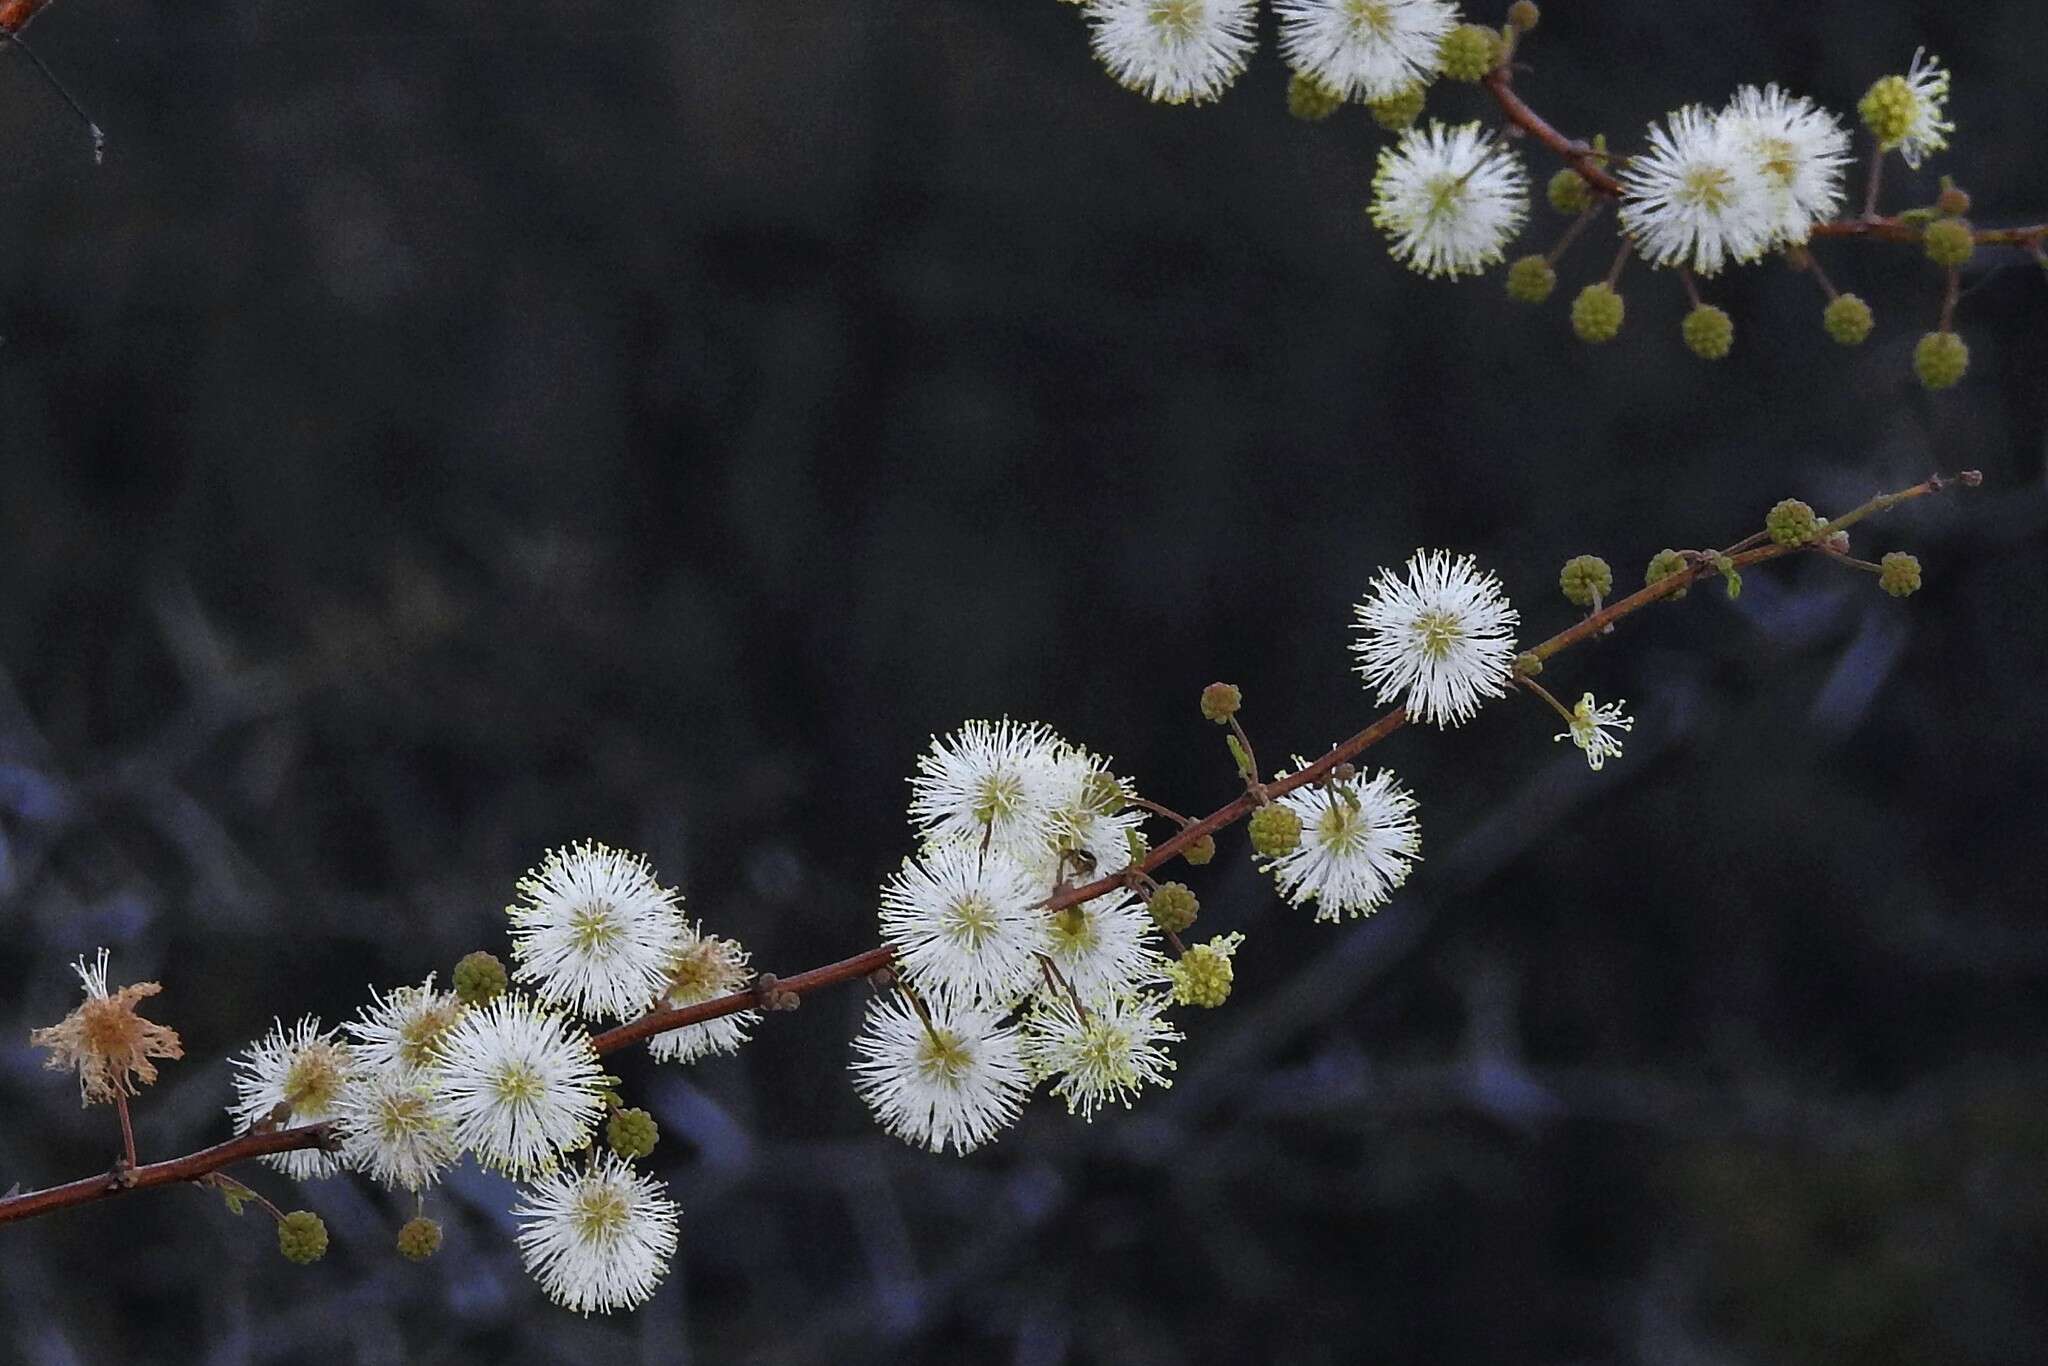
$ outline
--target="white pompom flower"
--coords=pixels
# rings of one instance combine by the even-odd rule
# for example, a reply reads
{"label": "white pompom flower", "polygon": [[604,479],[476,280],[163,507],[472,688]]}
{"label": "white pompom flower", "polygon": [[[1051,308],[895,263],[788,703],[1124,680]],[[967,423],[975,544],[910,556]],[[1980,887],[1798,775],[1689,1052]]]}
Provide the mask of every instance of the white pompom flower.
{"label": "white pompom flower", "polygon": [[520,1224],[517,1241],[525,1267],[553,1302],[584,1314],[636,1308],[652,1297],[669,1266],[678,1244],[679,1209],[659,1180],[637,1171],[613,1154],[604,1151],[585,1164],[559,1169],[535,1179],[511,1214]]}
{"label": "white pompom flower", "polygon": [[[1055,758],[1049,787],[1053,812],[1052,868],[1048,883],[1062,876],[1078,876],[1084,880],[1121,871],[1132,862],[1131,833],[1141,828],[1144,813],[1131,805],[1132,786],[1110,770],[1109,761],[1079,746],[1065,746]],[[1061,855],[1080,855],[1067,858],[1061,867]]]}
{"label": "white pompom flower", "polygon": [[1622,742],[1611,732],[1632,730],[1634,719],[1624,713],[1625,699],[1605,704],[1596,704],[1594,694],[1586,692],[1568,717],[1568,730],[1555,736],[1556,741],[1570,740],[1584,752],[1590,769],[1596,772],[1602,769],[1606,760],[1622,754]]}
{"label": "white pompom flower", "polygon": [[459,1155],[450,1118],[440,1102],[431,1072],[399,1064],[364,1066],[359,1059],[339,1103],[339,1159],[346,1167],[367,1174],[387,1187],[417,1192],[432,1184]]}
{"label": "white pompom flower", "polygon": [[937,843],[964,842],[992,847],[1028,863],[1042,857],[1054,840],[1057,764],[1062,742],[1046,727],[1005,721],[970,721],[945,739],[935,737],[917,762],[917,775],[912,778],[911,820],[927,839]]}
{"label": "white pompom flower", "polygon": [[1146,906],[1127,891],[1117,890],[1051,914],[1049,956],[1061,977],[1084,999],[1135,989],[1165,980],[1165,961],[1158,948],[1159,931]]}
{"label": "white pompom flower", "polygon": [[517,980],[533,983],[540,999],[588,1018],[604,1016],[625,1020],[643,1013],[663,988],[668,961],[679,940],[683,921],[677,893],[660,885],[644,858],[595,843],[550,851],[540,866],[518,881],[516,901],[508,907]]}
{"label": "white pompom flower", "polygon": [[1219,97],[1243,71],[1255,44],[1256,0],[1087,0],[1093,51],[1115,80],[1128,89],[1161,103],[1205,102]]}
{"label": "white pompom flower", "polygon": [[1388,770],[1382,770],[1368,778],[1362,774],[1296,789],[1277,799],[1300,819],[1301,833],[1298,845],[1282,856],[1265,861],[1283,895],[1294,904],[1317,903],[1316,921],[1332,921],[1369,914],[1387,901],[1393,890],[1401,886],[1420,855],[1419,827],[1415,815],[1416,799]]}
{"label": "white pompom flower", "polygon": [[1168,1089],[1174,1064],[1165,1047],[1185,1037],[1163,1017],[1168,998],[1162,993],[1116,993],[1089,1001],[1084,1015],[1064,993],[1049,993],[1026,1020],[1024,1036],[1025,1059],[1039,1078],[1051,1081],[1051,1093],[1065,1101],[1070,1113],[1092,1121],[1096,1110],[1111,1101],[1127,1106],[1146,1084]]}
{"label": "white pompom flower", "polygon": [[1033,984],[1040,972],[1037,957],[1049,944],[1049,917],[1042,908],[1044,894],[1026,866],[1001,851],[958,843],[929,847],[917,858],[908,859],[881,891],[880,925],[883,938],[897,949],[897,964],[920,990],[951,1005],[1007,1008]]}
{"label": "white pompom flower", "polygon": [[1002,1025],[994,1012],[973,1008],[955,1009],[940,1001],[928,1003],[929,1027],[906,998],[895,995],[872,1000],[854,1044],[854,1087],[887,1133],[936,1153],[948,1147],[962,1155],[988,1142],[1015,1120],[1029,1094],[1032,1080],[1022,1060],[1018,1032]]}
{"label": "white pompom flower", "polygon": [[553,1167],[559,1154],[585,1146],[604,1111],[604,1074],[590,1037],[572,1022],[520,994],[508,993],[469,1011],[440,1039],[433,1076],[459,1146],[472,1150],[483,1164],[518,1178]]}
{"label": "white pompom flower", "polygon": [[1426,127],[1406,129],[1396,144],[1380,149],[1369,216],[1387,236],[1390,253],[1408,267],[1429,276],[1477,274],[1502,259],[1504,247],[1526,220],[1530,182],[1518,156],[1475,123],[1452,127],[1432,119]]}
{"label": "white pompom flower", "polygon": [[1950,75],[1937,58],[1929,56],[1917,48],[1906,74],[1883,77],[1864,95],[1860,108],[1867,125],[1878,133],[1881,151],[1897,151],[1910,168],[1917,169],[1927,154],[1945,149],[1955,125],[1944,116],[1950,89]]}
{"label": "white pompom flower", "polygon": [[1620,168],[1622,228],[1642,256],[1655,264],[1687,266],[1703,275],[1716,275],[1728,261],[1752,262],[1773,244],[1778,219],[1773,212],[1773,190],[1762,165],[1741,139],[1742,127],[1699,106],[1686,106],[1649,128],[1649,150],[1628,159]]}
{"label": "white pompom flower", "polygon": [[[318,1017],[306,1016],[288,1030],[280,1022],[233,1061],[236,1103],[228,1109],[240,1132],[274,1117],[278,1127],[286,1128],[335,1120],[352,1065],[348,1050],[333,1031],[323,1031]],[[327,1176],[340,1169],[335,1157],[317,1148],[264,1156],[263,1161],[297,1181]]]}
{"label": "white pompom flower", "polygon": [[373,1071],[392,1070],[413,1074],[431,1066],[438,1041],[467,1009],[453,992],[435,992],[431,973],[422,985],[401,987],[381,995],[372,987],[372,1003],[362,1008],[357,1019],[342,1026],[351,1039],[351,1055],[359,1068]]}
{"label": "white pompom flower", "polygon": [[1790,95],[1771,84],[1760,89],[1752,85],[1739,88],[1720,116],[1740,148],[1760,168],[1770,192],[1771,232],[1775,241],[1804,243],[1816,223],[1832,218],[1844,202],[1843,173],[1851,159],[1849,134],[1832,114],[1803,97]]}
{"label": "white pompom flower", "polygon": [[1518,613],[1506,599],[1495,575],[1479,571],[1472,556],[1454,558],[1448,551],[1417,551],[1408,561],[1404,578],[1382,569],[1366,600],[1355,608],[1357,669],[1382,703],[1399,699],[1414,720],[1438,725],[1459,724],[1473,716],[1484,699],[1504,696],[1512,674]]}
{"label": "white pompom flower", "polygon": [[[697,925],[685,925],[681,942],[671,958],[664,993],[659,1003],[662,1008],[688,1007],[723,997],[745,988],[753,979],[747,951],[735,940],[703,934]],[[665,1031],[648,1040],[649,1052],[658,1060],[691,1063],[709,1055],[734,1053],[749,1039],[749,1031],[760,1019],[758,1011],[747,1010]]]}
{"label": "white pompom flower", "polygon": [[1439,48],[1443,39],[1458,22],[1457,8],[1444,0],[1274,0],[1283,57],[1292,69],[1351,100],[1375,101],[1389,98],[1433,79],[1440,70]]}

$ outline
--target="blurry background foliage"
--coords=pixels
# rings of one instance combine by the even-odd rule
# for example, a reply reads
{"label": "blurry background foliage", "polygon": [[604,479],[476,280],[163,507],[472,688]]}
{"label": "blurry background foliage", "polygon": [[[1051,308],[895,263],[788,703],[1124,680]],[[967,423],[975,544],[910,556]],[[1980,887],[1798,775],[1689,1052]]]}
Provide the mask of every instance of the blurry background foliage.
{"label": "blurry background foliage", "polygon": [[[1937,308],[1938,273],[1909,250],[1822,248],[1836,283],[1873,301],[1880,331],[1856,352],[1824,341],[1813,283],[1769,264],[1710,286],[1738,322],[1735,354],[1711,367],[1683,351],[1677,281],[1632,266],[1625,346],[1571,344],[1563,307],[1510,308],[1497,280],[1433,285],[1392,265],[1362,214],[1378,135],[1359,109],[1312,128],[1288,120],[1273,43],[1220,107],[1153,108],[1095,69],[1075,10],[1038,2],[237,5],[209,13],[128,0],[64,0],[32,36],[112,134],[106,167],[16,53],[0,59],[8,150],[0,187],[0,1186],[94,1171],[117,1140],[24,1043],[75,999],[69,960],[108,943],[120,978],[157,977],[189,1053],[137,1107],[147,1156],[223,1137],[229,1054],[282,1013],[327,1017],[501,938],[513,880],[550,845],[590,836],[646,851],[706,921],[785,974],[871,944],[876,884],[908,847],[904,780],[924,739],[973,715],[1043,718],[1185,810],[1227,799],[1233,776],[1196,691],[1231,678],[1268,764],[1334,742],[1374,712],[1346,667],[1347,612],[1374,569],[1423,544],[1474,551],[1505,576],[1533,639],[1568,622],[1557,565],[1596,550],[1631,584],[1657,548],[1727,542],[1787,495],[1833,511],[1941,467],[1982,466],[1982,492],[1921,503],[1857,532],[1858,551],[1915,550],[1929,586],[1906,604],[1817,563],[1753,572],[1738,603],[1703,590],[1552,666],[1554,690],[1626,696],[1641,716],[1625,757],[1594,778],[1537,704],[1502,702],[1457,733],[1407,730],[1379,752],[1422,795],[1426,863],[1386,912],[1334,929],[1277,904],[1234,833],[1197,885],[1207,933],[1246,929],[1232,1005],[1195,1021],[1175,1088],[1086,1128],[1043,1101],[994,1149],[965,1161],[922,1156],[872,1129],[843,1071],[862,990],[817,996],[738,1057],[679,1071],[624,1061],[685,1211],[684,1255],[641,1314],[586,1322],[548,1306],[519,1269],[497,1181],[468,1172],[434,1193],[449,1246],[422,1267],[389,1250],[406,1211],[356,1180],[264,1189],[326,1216],[335,1249],[308,1270],[202,1193],[166,1191],[0,1232],[0,1357],[25,1363],[613,1361],[2014,1362],[2048,1337],[2048,929],[2041,916],[2045,296],[2042,273],[2015,253],[1979,252],[1960,320],[1975,359],[1959,390],[1923,395],[1906,357]],[[1555,3],[1528,47],[1524,89],[1561,126],[1630,143],[1665,109],[1774,79],[1840,110],[1925,42],[1956,71],[1956,148],[1897,186],[1957,173],[1988,224],[2048,211],[2038,4]],[[1568,285],[1605,269],[1591,241],[1566,260]],[[1480,95],[1444,89],[1433,108],[1477,117]]]}

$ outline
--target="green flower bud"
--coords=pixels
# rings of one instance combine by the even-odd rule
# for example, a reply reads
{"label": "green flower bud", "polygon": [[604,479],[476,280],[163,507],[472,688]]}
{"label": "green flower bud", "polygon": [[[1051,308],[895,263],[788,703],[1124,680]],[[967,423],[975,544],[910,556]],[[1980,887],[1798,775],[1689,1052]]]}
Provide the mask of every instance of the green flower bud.
{"label": "green flower bud", "polygon": [[1880,586],[1891,596],[1902,598],[1918,590],[1922,584],[1921,564],[1911,553],[1893,551],[1884,555],[1880,563]]}
{"label": "green flower bud", "polygon": [[1958,383],[1967,370],[1969,355],[1967,346],[1955,332],[1935,331],[1924,335],[1916,345],[1913,358],[1914,370],[1922,385],[1929,390],[1947,389]]}
{"label": "green flower bud", "polygon": [[1231,957],[1243,938],[1242,934],[1233,933],[1190,948],[1169,966],[1172,999],[1176,1004],[1215,1008],[1225,1003],[1230,995],[1234,976]]}
{"label": "green flower bud", "polygon": [[284,1215],[277,1225],[277,1233],[280,1252],[288,1260],[298,1264],[309,1264],[322,1258],[328,1246],[328,1235],[324,1223],[315,1212],[300,1210]]}
{"label": "green flower bud", "polygon": [[401,1255],[414,1262],[424,1261],[436,1253],[442,1244],[442,1231],[440,1225],[431,1219],[422,1216],[406,1221],[397,1234],[396,1246]]}
{"label": "green flower bud", "polygon": [[1148,902],[1147,908],[1152,917],[1162,931],[1177,934],[1183,932],[1193,924],[1199,914],[1199,900],[1189,887],[1177,882],[1161,883]]}
{"label": "green flower bud", "polygon": [[1515,659],[1513,667],[1514,675],[1519,678],[1534,678],[1541,675],[1545,668],[1543,658],[1532,651],[1519,653]]}
{"label": "green flower bud", "polygon": [[478,950],[467,955],[456,964],[453,975],[453,985],[458,998],[466,1005],[481,1005],[508,990],[509,979],[503,963],[487,951]]}
{"label": "green flower bud", "polygon": [[1526,31],[1534,29],[1540,20],[1540,9],[1532,0],[1516,0],[1510,6],[1507,14],[1508,22],[1519,30]]}
{"label": "green flower bud", "polygon": [[1560,587],[1567,600],[1576,606],[1587,607],[1610,594],[1613,586],[1613,575],[1608,563],[1597,555],[1583,554],[1566,561],[1560,570],[1559,581]]}
{"label": "green flower bud", "polygon": [[1546,185],[1546,198],[1552,208],[1563,215],[1576,216],[1590,206],[1593,194],[1591,186],[1577,170],[1567,167],[1554,172]]}
{"label": "green flower bud", "polygon": [[1426,93],[1423,85],[1417,84],[1385,98],[1367,102],[1367,109],[1376,124],[1385,131],[1398,132],[1412,126],[1424,109]]}
{"label": "green flower bud", "polygon": [[1918,102],[1906,78],[1900,75],[1889,75],[1873,83],[1859,102],[1858,111],[1864,125],[1882,145],[1895,146],[1903,140],[1910,129]]}
{"label": "green flower bud", "polygon": [[1540,255],[1527,255],[1513,261],[1506,274],[1506,292],[1511,299],[1528,304],[1541,304],[1552,292],[1556,283],[1556,273],[1550,262]]}
{"label": "green flower bud", "polygon": [[1218,849],[1213,835],[1204,834],[1186,845],[1181,851],[1181,856],[1190,866],[1202,866],[1212,862]]}
{"label": "green flower bud", "polygon": [[1726,311],[1710,304],[1699,304],[1687,313],[1681,324],[1681,333],[1687,348],[1702,359],[1715,360],[1725,357],[1732,348],[1734,329],[1732,319]]}
{"label": "green flower bud", "polygon": [[1967,214],[1971,206],[1971,196],[1955,184],[1950,176],[1941,176],[1937,207],[1941,214],[1952,217],[1959,217]]}
{"label": "green flower bud", "polygon": [[1975,244],[1973,232],[1969,224],[1960,218],[1946,217],[1929,224],[1924,231],[1922,240],[1925,253],[1929,259],[1939,266],[1950,268],[1961,267],[1969,261],[1974,252]]}
{"label": "green flower bud", "polygon": [[613,1111],[607,1121],[606,1130],[607,1143],[615,1154],[628,1160],[643,1158],[651,1154],[659,1139],[658,1127],[652,1115],[644,1109],[622,1108]]}
{"label": "green flower bud", "polygon": [[1200,709],[1204,718],[1218,725],[1226,724],[1241,707],[1242,699],[1241,690],[1235,685],[1216,681],[1203,689],[1200,699]]}
{"label": "green flower bud", "polygon": [[1584,286],[1575,298],[1571,310],[1571,324],[1573,332],[1582,341],[1595,344],[1611,341],[1620,331],[1625,315],[1625,303],[1618,291],[1603,282]]}
{"label": "green flower bud", "polygon": [[[1656,553],[1648,563],[1645,574],[1645,586],[1653,585],[1670,576],[1685,570],[1688,566],[1684,556],[1678,550],[1667,548]],[[1690,589],[1681,588],[1668,595],[1672,599],[1683,598]]]}
{"label": "green flower bud", "polygon": [[1328,118],[1344,103],[1344,96],[1309,75],[1297,73],[1291,77],[1287,90],[1287,108],[1292,117],[1305,122],[1318,122]]}
{"label": "green flower bud", "polygon": [[1291,809],[1279,804],[1270,804],[1258,809],[1247,823],[1254,852],[1269,858],[1277,858],[1295,849],[1300,842],[1301,826],[1299,818]]}
{"label": "green flower bud", "polygon": [[1498,63],[1501,46],[1501,35],[1490,27],[1474,24],[1463,24],[1446,34],[1440,45],[1439,56],[1443,74],[1453,80],[1475,82],[1484,77]]}
{"label": "green flower bud", "polygon": [[1874,322],[1872,311],[1866,302],[1853,293],[1844,293],[1832,299],[1826,307],[1823,317],[1824,328],[1830,338],[1842,346],[1855,346],[1863,342],[1871,332]]}
{"label": "green flower bud", "polygon": [[1792,547],[1804,544],[1813,539],[1818,531],[1818,519],[1809,504],[1797,499],[1785,499],[1773,506],[1767,514],[1766,529],[1772,541],[1779,546]]}

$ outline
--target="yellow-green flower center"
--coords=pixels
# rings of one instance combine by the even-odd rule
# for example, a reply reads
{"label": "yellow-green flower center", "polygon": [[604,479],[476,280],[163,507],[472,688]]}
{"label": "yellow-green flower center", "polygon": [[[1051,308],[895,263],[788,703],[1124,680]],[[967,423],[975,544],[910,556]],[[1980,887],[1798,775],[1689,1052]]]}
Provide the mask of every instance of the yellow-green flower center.
{"label": "yellow-green flower center", "polygon": [[626,1226],[630,1217],[630,1208],[623,1194],[611,1184],[589,1183],[578,1189],[571,1221],[579,1238],[582,1242],[599,1244],[611,1242]]}
{"label": "yellow-green flower center", "polygon": [[489,1079],[493,1091],[499,1102],[507,1104],[520,1104],[538,1101],[544,1093],[544,1085],[537,1071],[531,1064],[521,1061],[513,1061],[500,1064]]}
{"label": "yellow-green flower center", "polygon": [[570,928],[575,945],[583,953],[592,953],[608,948],[622,936],[624,929],[614,907],[609,902],[593,901],[579,906],[570,914]]}
{"label": "yellow-green flower center", "polygon": [[1192,38],[1199,29],[1204,7],[1204,0],[1154,0],[1146,15],[1152,25],[1179,39]]}
{"label": "yellow-green flower center", "polygon": [[985,898],[973,893],[956,899],[947,906],[940,919],[947,938],[971,951],[978,949],[997,929],[997,919],[994,906]]}
{"label": "yellow-green flower center", "polygon": [[342,1060],[338,1048],[328,1043],[316,1043],[304,1049],[288,1068],[283,1087],[283,1096],[293,1109],[307,1116],[324,1113],[332,1106],[340,1091],[343,1078]]}
{"label": "yellow-green flower center", "polygon": [[921,1040],[916,1055],[916,1064],[922,1077],[929,1081],[956,1083],[972,1065],[973,1058],[954,1031],[927,1027]]}
{"label": "yellow-green flower center", "polygon": [[1440,661],[1447,658],[1454,646],[1466,636],[1464,626],[1454,614],[1440,610],[1431,610],[1419,614],[1410,628],[1413,640],[1417,648],[1432,661]]}
{"label": "yellow-green flower center", "polygon": [[1391,9],[1386,0],[1347,0],[1345,15],[1353,37],[1367,35],[1384,36],[1391,31],[1392,23]]}
{"label": "yellow-green flower center", "polygon": [[1684,176],[1678,198],[1687,204],[1717,211],[1727,208],[1733,201],[1733,174],[1723,166],[1706,165],[1691,168]]}

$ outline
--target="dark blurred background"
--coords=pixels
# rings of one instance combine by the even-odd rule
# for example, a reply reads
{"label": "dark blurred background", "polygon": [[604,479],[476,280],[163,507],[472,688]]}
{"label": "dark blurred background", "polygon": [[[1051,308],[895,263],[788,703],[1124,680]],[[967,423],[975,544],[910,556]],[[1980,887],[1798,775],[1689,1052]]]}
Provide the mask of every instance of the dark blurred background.
{"label": "dark blurred background", "polygon": [[[872,944],[874,887],[908,848],[904,781],[925,738],[974,715],[1044,719],[1184,810],[1231,796],[1229,763],[1193,704],[1212,677],[1240,682],[1268,765],[1347,735],[1374,712],[1347,667],[1348,611],[1375,569],[1424,544],[1474,551],[1505,576],[1533,639],[1569,623],[1556,566],[1596,550],[1632,585],[1657,548],[1727,543],[1790,494],[1834,512],[1938,468],[1982,467],[1982,491],[1917,503],[1855,533],[1860,553],[1917,552],[1929,586],[1906,603],[1818,563],[1753,570],[1738,602],[1701,590],[1552,665],[1556,692],[1625,696],[1640,719],[1623,758],[1593,776],[1533,703],[1497,703],[1461,732],[1405,731],[1377,753],[1421,793],[1427,862],[1376,919],[1331,928],[1276,902],[1235,836],[1195,884],[1207,933],[1246,930],[1235,1000],[1192,1022],[1175,1088],[1086,1127],[1042,1099],[998,1146],[964,1161],[923,1156],[873,1130],[843,1067],[865,988],[815,996],[739,1056],[680,1070],[621,1060],[686,1213],[683,1254],[642,1313],[586,1322],[548,1305],[517,1265],[502,1182],[469,1171],[432,1194],[449,1246],[420,1268],[389,1251],[407,1208],[358,1181],[249,1180],[328,1219],[334,1251],[309,1271],[202,1193],[170,1190],[0,1230],[0,1359],[30,1363],[307,1362],[2015,1362],[2048,1335],[2048,926],[2042,918],[2046,284],[2019,252],[1980,252],[1960,316],[1974,368],[1949,394],[1920,393],[1908,353],[1937,310],[1937,274],[1910,249],[1823,246],[1833,279],[1874,303],[1880,330],[1856,352],[1823,339],[1814,284],[1773,264],[1710,283],[1739,324],[1735,355],[1710,367],[1681,349],[1677,281],[1633,268],[1625,340],[1595,351],[1568,340],[1564,304],[1612,251],[1605,229],[1574,250],[1545,309],[1510,309],[1497,280],[1432,285],[1392,265],[1362,216],[1379,134],[1356,108],[1319,127],[1291,122],[1273,39],[1220,107],[1154,108],[1099,73],[1079,13],[1053,2],[201,5],[61,0],[30,36],[112,136],[106,164],[18,52],[0,62],[0,1189],[101,1170],[116,1128],[24,1044],[77,1000],[70,960],[108,944],[119,980],[155,978],[189,1052],[136,1107],[145,1158],[225,1137],[230,1055],[280,1014],[349,1015],[373,984],[410,982],[502,937],[511,884],[549,846],[588,836],[646,851],[708,923],[784,974]],[[1652,115],[1773,78],[1841,110],[1925,42],[1955,69],[1956,150],[1891,181],[1901,207],[1953,170],[1991,224],[2048,215],[2047,35],[2036,3],[1558,3],[1528,46],[1524,91],[1564,128],[1632,141]],[[1475,91],[1442,89],[1432,111],[1481,117]],[[1548,246],[1560,223],[1540,205],[1522,250]]]}

